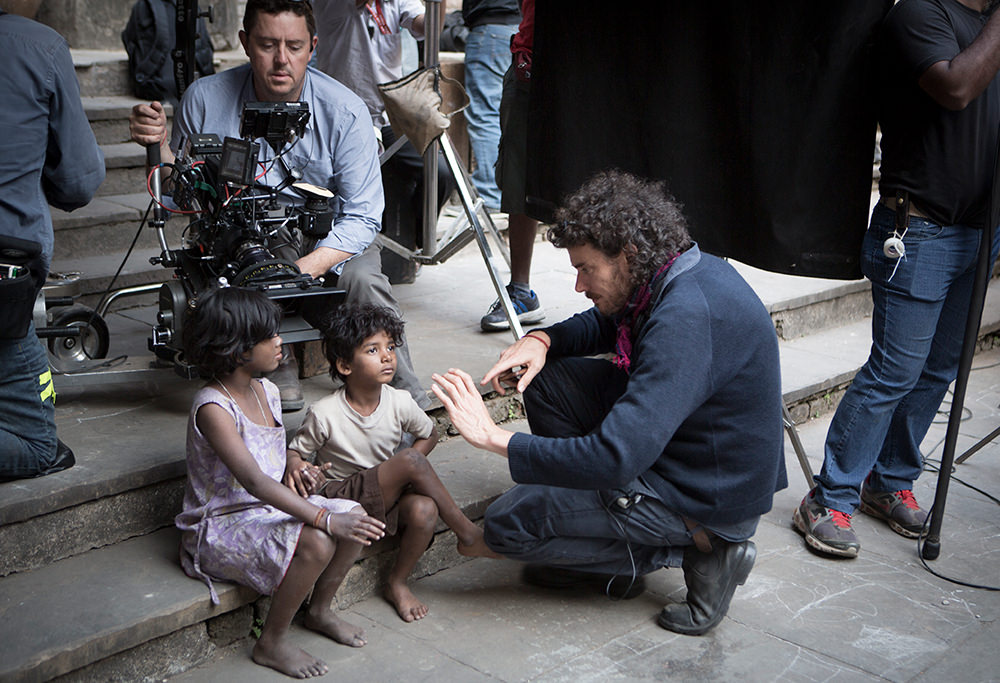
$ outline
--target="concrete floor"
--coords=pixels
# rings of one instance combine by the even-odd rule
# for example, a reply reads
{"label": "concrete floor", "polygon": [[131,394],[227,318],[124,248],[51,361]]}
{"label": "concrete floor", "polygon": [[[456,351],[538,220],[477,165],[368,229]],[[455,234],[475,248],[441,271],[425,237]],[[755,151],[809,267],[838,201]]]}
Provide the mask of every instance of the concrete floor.
{"label": "concrete floor", "polygon": [[[806,489],[790,446],[785,444],[790,487],[776,495],[773,510],[765,516],[755,538],[760,556],[747,584],[736,592],[728,617],[712,633],[700,638],[675,635],[657,627],[654,618],[664,604],[684,598],[683,578],[680,570],[663,570],[648,577],[648,592],[631,601],[613,602],[599,595],[568,595],[529,587],[520,581],[517,562],[475,560],[416,582],[414,590],[431,608],[427,619],[406,625],[382,599],[371,598],[345,611],[342,616],[367,628],[369,644],[358,651],[338,645],[298,627],[293,640],[330,664],[329,680],[406,681],[567,681],[649,680],[710,681],[1000,681],[1000,593],[955,585],[923,569],[914,542],[895,535],[883,523],[860,514],[854,520],[863,548],[858,559],[832,560],[811,553],[790,525],[791,513]],[[970,583],[1000,585],[1000,514],[996,502],[952,480],[942,529],[940,558],[930,564],[935,571]],[[1000,350],[976,357],[958,452],[1000,425]],[[251,662],[245,646],[173,680],[199,682],[288,680]],[[994,442],[957,468],[955,476],[996,496],[1000,491],[1000,442]],[[798,431],[817,470],[828,418],[810,421]],[[933,500],[937,474],[929,470],[916,482],[916,496],[927,507]],[[939,458],[945,425],[934,425],[924,445],[931,462]]]}
{"label": "concrete floor", "polygon": [[[790,526],[791,512],[807,488],[790,444],[785,449],[791,487],[778,493],[755,538],[760,555],[747,585],[738,590],[727,619],[706,638],[680,637],[656,627],[655,616],[664,603],[684,599],[681,571],[660,571],[648,578],[648,592],[633,601],[612,602],[601,596],[577,596],[541,591],[522,584],[517,562],[475,560],[418,581],[414,589],[432,610],[420,623],[404,624],[381,598],[368,599],[346,610],[344,616],[368,629],[369,645],[356,651],[297,628],[293,639],[332,665],[326,680],[543,681],[670,680],[897,681],[1000,681],[1000,597],[994,592],[964,587],[939,579],[921,567],[914,542],[895,535],[881,523],[859,514],[854,520],[864,549],[855,560],[829,560],[810,553]],[[162,375],[155,382],[62,389],[57,417],[62,438],[86,455],[77,468],[99,471],[113,462],[126,470],[147,459],[177,466],[190,397],[198,386]],[[414,284],[395,287],[407,320],[409,343],[419,377],[428,385],[431,372],[459,366],[481,377],[511,340],[510,334],[481,334],[477,323],[495,297],[479,253],[470,246],[443,265],[425,266]],[[943,527],[941,557],[931,565],[936,571],[974,583],[1000,585],[1000,518],[996,502],[953,481]],[[1000,350],[977,355],[959,451],[1000,424]],[[574,273],[565,254],[540,241],[537,246],[534,284],[552,323],[587,307],[586,298],[573,292]],[[178,677],[180,681],[288,680],[251,663],[243,646]],[[143,307],[108,316],[112,332],[111,354],[145,354],[145,334],[153,310]],[[956,476],[995,494],[1000,490],[1000,444],[990,444],[957,470]],[[765,303],[830,285],[817,280],[782,278],[743,269]],[[819,468],[828,418],[805,423],[799,431],[814,469]],[[310,402],[330,391],[330,379],[322,376],[305,381],[306,399]],[[917,483],[917,496],[926,508],[932,501],[936,475],[928,471]],[[944,425],[933,426],[924,447],[929,457],[938,458]],[[302,412],[286,416],[289,429],[298,426]],[[786,387],[795,378],[782,362]],[[851,341],[864,354],[866,341]],[[805,361],[815,372],[818,360]]]}

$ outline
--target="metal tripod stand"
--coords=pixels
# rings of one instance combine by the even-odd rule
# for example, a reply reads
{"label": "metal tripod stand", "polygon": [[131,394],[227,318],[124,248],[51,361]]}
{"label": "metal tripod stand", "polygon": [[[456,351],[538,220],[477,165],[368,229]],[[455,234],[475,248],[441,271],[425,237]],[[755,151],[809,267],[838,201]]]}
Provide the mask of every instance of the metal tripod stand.
{"label": "metal tripod stand", "polygon": [[[403,257],[421,264],[435,265],[444,262],[474,239],[484,259],[486,267],[505,313],[515,340],[520,339],[523,332],[509,296],[497,270],[492,250],[487,240],[487,230],[493,238],[508,267],[510,263],[509,251],[477,192],[450,139],[445,133],[431,143],[423,155],[423,246],[416,249],[410,249],[380,233],[377,239],[381,246]],[[443,152],[444,158],[456,182],[465,216],[445,234],[439,235],[437,230],[438,216],[437,192],[439,149]],[[441,0],[426,0],[425,11],[424,65],[428,68],[439,67],[440,11]],[[380,163],[385,163],[408,139],[402,135],[380,156]]]}

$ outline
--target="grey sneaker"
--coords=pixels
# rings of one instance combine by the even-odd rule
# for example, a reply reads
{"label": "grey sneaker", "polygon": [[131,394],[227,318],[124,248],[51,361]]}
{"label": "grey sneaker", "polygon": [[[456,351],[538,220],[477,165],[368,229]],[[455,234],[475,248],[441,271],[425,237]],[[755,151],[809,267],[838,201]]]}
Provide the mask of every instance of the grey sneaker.
{"label": "grey sneaker", "polygon": [[[523,324],[534,324],[544,319],[544,312],[534,291],[530,291],[528,296],[520,295],[508,285],[506,288],[519,321]],[[481,320],[481,327],[483,331],[500,331],[509,329],[509,323],[499,297],[494,303],[489,311]]]}
{"label": "grey sneaker", "polygon": [[820,552],[843,557],[856,557],[861,547],[851,523],[851,515],[825,507],[815,500],[815,489],[812,489],[804,498],[794,513],[793,518],[795,528],[804,535],[807,544]]}
{"label": "grey sneaker", "polygon": [[861,494],[860,510],[869,515],[886,521],[892,530],[901,535],[908,538],[916,538],[921,535],[928,513],[919,507],[911,490],[900,490],[892,492],[874,492],[863,486]]}

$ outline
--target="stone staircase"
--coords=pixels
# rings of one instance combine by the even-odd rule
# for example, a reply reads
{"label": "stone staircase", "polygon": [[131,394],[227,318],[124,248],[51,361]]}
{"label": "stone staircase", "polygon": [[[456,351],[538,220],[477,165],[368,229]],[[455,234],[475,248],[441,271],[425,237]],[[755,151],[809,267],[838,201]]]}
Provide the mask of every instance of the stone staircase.
{"label": "stone staircase", "polygon": [[[194,384],[165,373],[143,375],[137,367],[136,377],[61,389],[57,418],[61,437],[77,451],[77,466],[53,476],[0,484],[0,681],[162,680],[197,665],[231,643],[247,638],[267,607],[268,600],[235,585],[216,584],[222,604],[212,607],[204,584],[185,577],[177,562],[178,537],[171,521],[180,508],[184,482],[183,435]],[[782,276],[735,264],[768,307],[780,336],[784,398],[797,422],[830,411],[868,353],[870,307],[867,284]],[[83,271],[79,291],[93,300],[105,287],[129,245],[148,201],[142,190],[144,153],[127,141],[127,112],[135,101],[122,95],[123,61],[113,53],[76,54],[87,110],[106,155],[109,173],[100,197],[86,209],[70,214],[55,212],[57,269]],[[407,320],[410,349],[423,381],[433,371],[456,365],[481,376],[510,337],[478,333],[478,319],[493,296],[478,253],[470,247],[441,266],[426,267],[414,284],[395,288]],[[436,470],[469,518],[480,520],[487,505],[511,484],[504,459],[474,451],[453,433],[441,408],[432,409],[443,439],[431,456]],[[586,307],[588,301],[572,292],[572,272],[564,255],[543,243],[536,246],[533,285],[543,296],[551,323]],[[352,570],[336,599],[342,608],[375,594],[395,549],[388,540],[369,549]],[[148,307],[113,314],[114,352],[141,353],[152,312]],[[145,261],[157,251],[150,235],[140,235],[140,243],[115,287],[167,279],[169,272]],[[454,550],[454,536],[442,526],[414,574],[417,579],[463,561]],[[487,397],[493,416],[516,430],[527,430],[517,397]],[[983,344],[992,344],[1000,327],[1000,287],[993,281],[984,318]],[[329,381],[320,376],[304,383],[307,403],[329,391]],[[285,428],[295,430],[303,415],[285,415]],[[803,485],[797,473],[788,472],[795,486]]]}

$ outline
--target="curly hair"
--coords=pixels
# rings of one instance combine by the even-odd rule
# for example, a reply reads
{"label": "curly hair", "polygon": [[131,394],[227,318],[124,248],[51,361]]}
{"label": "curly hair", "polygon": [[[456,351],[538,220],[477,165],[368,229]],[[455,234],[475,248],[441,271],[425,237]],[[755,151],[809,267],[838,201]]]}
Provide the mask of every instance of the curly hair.
{"label": "curly hair", "polygon": [[354,353],[363,343],[367,339],[380,332],[385,332],[397,347],[402,345],[404,323],[391,308],[372,304],[344,304],[339,307],[325,320],[324,341],[324,352],[330,365],[330,374],[333,379],[345,380],[345,376],[340,373],[336,364],[338,359],[349,363],[353,358]]}
{"label": "curly hair", "polygon": [[691,240],[681,206],[667,190],[664,182],[645,180],[623,171],[614,169],[596,174],[574,193],[566,197],[555,216],[556,222],[547,230],[547,237],[556,247],[563,248],[589,244],[611,259],[625,251],[633,286],[649,281],[658,269],[674,255],[690,247]]}
{"label": "curly hair", "polygon": [[258,13],[275,14],[290,12],[305,18],[311,38],[316,36],[316,24],[312,6],[310,0],[247,0],[243,21],[243,29],[248,35],[256,25]]}
{"label": "curly hair", "polygon": [[189,311],[183,331],[183,344],[187,361],[196,366],[203,376],[221,378],[231,373],[245,361],[244,357],[256,344],[272,338],[278,334],[282,313],[280,306],[259,291],[235,287],[214,289],[198,297],[196,307]]}

